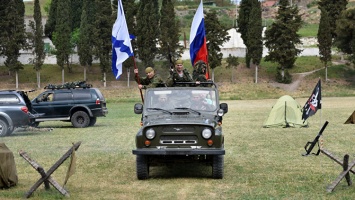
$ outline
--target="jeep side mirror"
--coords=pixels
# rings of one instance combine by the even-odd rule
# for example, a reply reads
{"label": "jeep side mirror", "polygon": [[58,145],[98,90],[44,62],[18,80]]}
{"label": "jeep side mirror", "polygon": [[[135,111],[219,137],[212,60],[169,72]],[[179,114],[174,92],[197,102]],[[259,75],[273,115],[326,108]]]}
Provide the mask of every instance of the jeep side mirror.
{"label": "jeep side mirror", "polygon": [[221,108],[224,112],[225,115],[228,111],[228,104],[226,103],[221,103],[220,106],[220,110]]}
{"label": "jeep side mirror", "polygon": [[134,106],[134,113],[137,114],[141,114],[143,110],[143,105],[140,103],[136,103]]}

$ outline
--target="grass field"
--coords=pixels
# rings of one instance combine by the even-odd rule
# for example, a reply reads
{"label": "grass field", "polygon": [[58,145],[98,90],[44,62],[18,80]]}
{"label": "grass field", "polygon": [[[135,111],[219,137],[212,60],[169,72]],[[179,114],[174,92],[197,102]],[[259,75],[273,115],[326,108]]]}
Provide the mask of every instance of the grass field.
{"label": "grass field", "polygon": [[[26,131],[19,129],[9,137],[0,138],[14,153],[19,180],[18,185],[9,189],[0,191],[0,199],[22,199],[25,193],[40,178],[38,173],[18,155],[18,150],[24,150],[35,160],[47,170],[68,150],[73,142],[82,141],[81,145],[77,152],[77,165],[76,172],[69,180],[66,187],[73,199],[217,199],[355,199],[354,186],[347,187],[346,180],[342,180],[333,193],[326,193],[326,187],[342,172],[342,167],[323,155],[304,157],[300,155],[305,152],[303,148],[307,141],[313,140],[326,119],[330,123],[323,133],[324,147],[341,159],[346,154],[350,154],[350,161],[354,161],[354,151],[353,146],[355,126],[343,124],[354,110],[355,97],[324,97],[323,102],[323,108],[309,118],[310,128],[262,128],[262,125],[277,99],[222,101],[229,104],[229,111],[224,118],[223,127],[225,138],[225,177],[221,180],[211,180],[211,168],[207,166],[177,165],[166,167],[156,167],[151,169],[151,178],[143,181],[137,180],[135,169],[135,157],[131,150],[135,148],[134,141],[135,135],[139,127],[140,116],[133,113],[133,102],[128,103],[111,101],[108,105],[109,113],[107,117],[98,119],[97,124],[93,127],[81,129],[72,128],[70,123],[62,122],[47,122],[40,124],[40,127],[52,127],[54,131]],[[58,192],[52,188],[47,192],[42,185],[30,199],[66,199]],[[54,179],[63,184],[68,164],[67,160],[53,175]],[[306,98],[297,99],[302,106],[305,102]]]}

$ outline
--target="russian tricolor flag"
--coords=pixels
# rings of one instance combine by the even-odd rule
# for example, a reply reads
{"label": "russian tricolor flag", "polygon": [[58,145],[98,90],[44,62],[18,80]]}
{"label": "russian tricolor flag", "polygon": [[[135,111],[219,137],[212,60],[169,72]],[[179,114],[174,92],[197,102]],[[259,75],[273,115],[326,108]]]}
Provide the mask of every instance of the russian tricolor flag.
{"label": "russian tricolor flag", "polygon": [[[207,58],[208,54],[207,52],[206,37],[204,21],[203,4],[202,0],[196,12],[192,22],[190,34],[190,56],[191,62],[193,66],[197,61],[202,60],[207,64]],[[208,79],[208,71],[206,74],[206,78]]]}

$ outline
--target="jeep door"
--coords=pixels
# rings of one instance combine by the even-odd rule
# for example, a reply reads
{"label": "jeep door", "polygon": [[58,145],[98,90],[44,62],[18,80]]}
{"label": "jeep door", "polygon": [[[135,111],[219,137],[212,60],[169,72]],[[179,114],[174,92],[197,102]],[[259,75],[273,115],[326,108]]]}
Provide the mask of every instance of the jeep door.
{"label": "jeep door", "polygon": [[44,118],[60,118],[69,117],[69,111],[70,109],[73,105],[72,94],[70,90],[59,90],[54,92],[50,91],[43,93],[42,98],[41,95],[37,98],[37,102],[36,100],[34,105],[33,103],[34,110],[38,113],[45,113]]}

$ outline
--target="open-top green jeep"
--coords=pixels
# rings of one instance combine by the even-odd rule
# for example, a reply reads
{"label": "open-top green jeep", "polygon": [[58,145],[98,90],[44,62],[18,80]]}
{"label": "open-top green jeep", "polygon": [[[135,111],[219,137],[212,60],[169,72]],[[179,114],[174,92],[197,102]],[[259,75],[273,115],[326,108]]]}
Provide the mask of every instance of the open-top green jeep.
{"label": "open-top green jeep", "polygon": [[142,126],[136,136],[136,149],[132,151],[136,156],[136,169],[138,179],[145,179],[149,178],[149,167],[168,162],[204,162],[212,166],[212,177],[218,179],[223,178],[224,156],[225,152],[224,147],[224,136],[222,132],[222,116],[229,111],[226,103],[219,103],[219,99],[217,87],[173,87],[151,88],[146,90],[145,94],[144,105],[140,103],[135,104],[134,108],[135,114],[142,114],[141,122]]}

